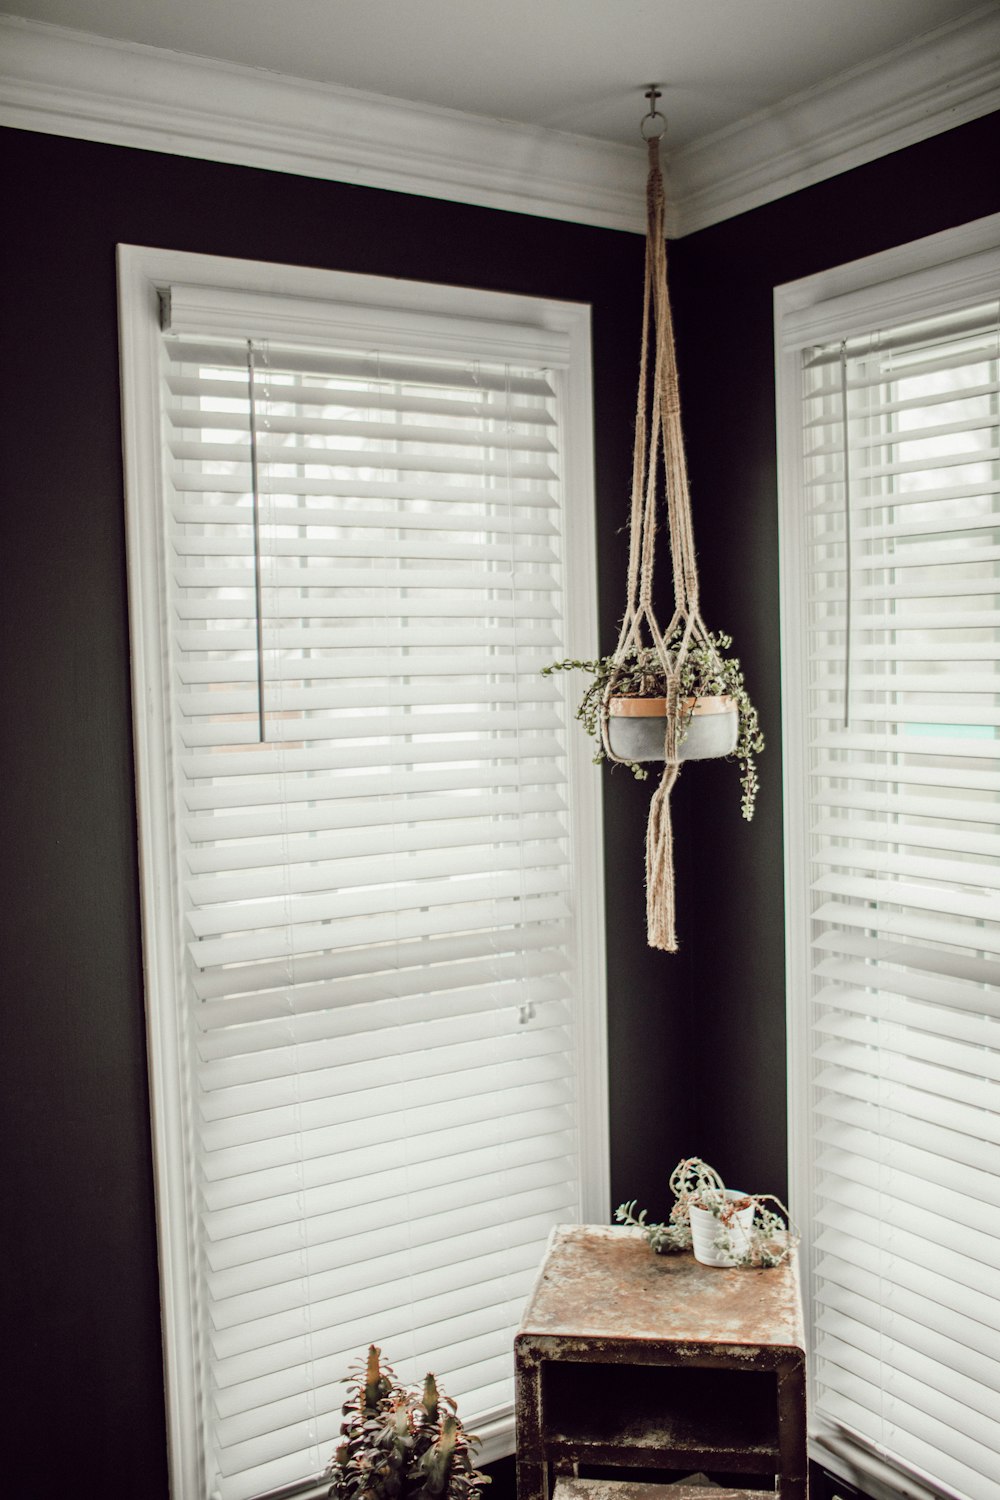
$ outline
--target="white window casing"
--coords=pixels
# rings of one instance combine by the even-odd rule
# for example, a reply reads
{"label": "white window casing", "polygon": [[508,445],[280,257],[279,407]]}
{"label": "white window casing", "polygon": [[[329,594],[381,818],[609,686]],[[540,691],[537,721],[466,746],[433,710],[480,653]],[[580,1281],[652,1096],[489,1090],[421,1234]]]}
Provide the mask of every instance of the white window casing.
{"label": "white window casing", "polygon": [[1000,798],[1000,215],[775,291],[778,391],[790,1140],[793,1213],[803,1229],[806,1311],[811,1347],[810,1429],[813,1455],[877,1495],[990,1500],[1000,1492],[997,1422],[1000,1407]]}
{"label": "white window casing", "polygon": [[490,1459],[512,1449],[512,1333],[552,1224],[607,1217],[608,1184],[599,783],[566,706],[563,681],[539,675],[550,659],[595,653],[596,617],[588,308],[534,299],[120,246],[119,277],[134,704],[146,988],[173,1494],[250,1500],[317,1475],[335,1447],[346,1373],[372,1341],[408,1381],[434,1368]]}

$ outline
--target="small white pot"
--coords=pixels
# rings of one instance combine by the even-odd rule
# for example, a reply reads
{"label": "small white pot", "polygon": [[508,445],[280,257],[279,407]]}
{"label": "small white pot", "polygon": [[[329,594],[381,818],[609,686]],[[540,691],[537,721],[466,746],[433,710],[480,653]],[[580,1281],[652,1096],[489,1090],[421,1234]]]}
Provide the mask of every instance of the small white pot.
{"label": "small white pot", "polygon": [[[698,1261],[706,1266],[727,1267],[734,1265],[749,1248],[749,1232],[753,1222],[755,1210],[753,1203],[736,1213],[726,1226],[711,1212],[691,1205],[689,1209],[693,1254]],[[727,1188],[725,1194],[727,1199],[736,1201],[745,1198],[747,1194]],[[730,1249],[720,1248],[719,1241],[729,1239]]]}

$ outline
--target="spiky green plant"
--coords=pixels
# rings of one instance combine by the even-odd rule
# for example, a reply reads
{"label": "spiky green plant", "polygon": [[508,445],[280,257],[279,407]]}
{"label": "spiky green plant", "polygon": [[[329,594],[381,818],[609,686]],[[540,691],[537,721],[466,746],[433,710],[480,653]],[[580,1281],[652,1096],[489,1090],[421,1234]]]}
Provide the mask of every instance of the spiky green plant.
{"label": "spiky green plant", "polygon": [[366,1363],[354,1373],[342,1411],[341,1439],[327,1468],[331,1500],[476,1500],[490,1479],[475,1468],[471,1454],[479,1439],[466,1433],[452,1400],[440,1392],[434,1375],[428,1374],[421,1389],[402,1387],[390,1366],[381,1362],[381,1351],[374,1345],[369,1348]]}

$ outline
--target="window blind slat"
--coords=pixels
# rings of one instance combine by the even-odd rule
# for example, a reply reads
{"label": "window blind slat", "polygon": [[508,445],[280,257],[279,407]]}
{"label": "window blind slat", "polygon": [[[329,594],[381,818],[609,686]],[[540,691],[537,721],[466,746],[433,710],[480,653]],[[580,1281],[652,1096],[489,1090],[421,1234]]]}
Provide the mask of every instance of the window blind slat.
{"label": "window blind slat", "polygon": [[988,1111],[995,1100],[996,1089],[991,1081],[956,1072],[949,1068],[924,1064],[886,1049],[879,1055],[872,1054],[870,1044],[858,1045],[849,1042],[821,1041],[815,1051],[818,1062],[834,1064],[846,1072],[857,1074],[871,1073],[891,1083],[898,1082],[938,1097]]}
{"label": "window blind slat", "polygon": [[[565,827],[556,815],[566,810],[559,792],[540,790],[509,796],[441,799],[430,797],[409,804],[398,798],[348,800],[348,805],[337,809],[339,816],[312,814],[315,827],[294,832],[283,826],[280,812],[271,822],[259,817],[252,835],[245,831],[237,835],[224,818],[226,842],[221,848],[215,839],[210,848],[193,850],[186,862],[192,874],[265,868],[276,862],[284,844],[290,864],[296,864],[296,857],[314,855],[318,861],[338,855],[343,847],[343,830],[351,829],[356,855],[448,846],[481,841],[488,832],[491,842],[502,843],[512,838],[543,836],[539,830],[552,830],[547,836],[565,836]],[[252,819],[240,819],[241,830],[249,829]],[[332,827],[335,831],[324,834],[318,830]],[[216,835],[223,831],[216,822]]]}
{"label": "window blind slat", "polygon": [[[396,1085],[387,1075],[393,1070],[384,1068],[382,1083],[371,1086],[372,1097],[383,1100],[383,1109],[375,1126],[370,1127],[364,1111],[365,1099],[352,1095],[353,1110],[345,1103],[333,1124],[304,1119],[301,1127],[275,1122],[276,1134],[265,1141],[261,1137],[237,1144],[213,1146],[205,1152],[205,1183],[239,1181],[240,1189],[251,1186],[257,1172],[277,1173],[290,1166],[298,1169],[303,1161],[317,1166],[327,1177],[337,1164],[341,1149],[361,1136],[366,1140],[365,1150],[377,1156],[385,1142],[395,1146],[402,1130],[409,1142],[421,1143],[426,1136],[432,1145],[453,1119],[456,1127],[471,1127],[462,1155],[462,1171],[467,1169],[466,1157],[475,1152],[480,1129],[488,1133],[512,1107],[523,1107],[527,1099],[546,1112],[572,1103],[572,1090],[559,1078],[543,1083],[527,1074],[532,1088],[515,1083],[501,1090],[491,1069],[488,1084],[483,1069],[455,1068],[456,1083],[434,1100],[427,1100],[409,1079]],[[472,1098],[463,1098],[458,1088],[473,1092]]]}
{"label": "window blind slat", "polygon": [[[377,528],[397,532],[440,532],[444,542],[456,533],[477,533],[477,540],[495,534],[524,537],[558,537],[556,521],[545,515],[513,513],[520,510],[533,511],[540,508],[529,503],[519,506],[518,491],[495,495],[491,490],[474,508],[461,509],[458,496],[451,499],[439,489],[436,497],[449,502],[451,509],[432,511],[371,506],[362,495],[354,507],[306,506],[278,503],[278,497],[308,496],[331,497],[333,492],[327,479],[282,479],[280,490],[272,490],[266,497],[266,529],[281,527],[301,531],[308,528],[364,530]],[[246,498],[243,505],[176,503],[171,512],[175,527],[200,526],[250,527],[253,523],[248,477],[234,491]],[[215,485],[215,476],[204,476],[204,486],[224,492],[223,487]],[[183,478],[178,488],[178,495],[185,493]],[[377,550],[378,542],[373,538],[367,545]],[[347,496],[357,494],[353,482]],[[370,555],[383,555],[374,549]]]}
{"label": "window blind slat", "polygon": [[357,1007],[377,1007],[392,1001],[407,1002],[410,1009],[454,1015],[495,1006],[503,990],[497,986],[524,985],[543,976],[563,973],[569,968],[557,934],[546,930],[523,943],[514,931],[506,943],[478,936],[474,942],[463,940],[467,951],[478,951],[479,958],[462,963],[452,961],[430,973],[421,965],[408,972],[390,967],[372,973],[371,964],[357,963],[360,974],[350,972],[356,963],[356,950],[336,951],[296,965],[295,972],[276,977],[255,965],[237,977],[213,975],[214,985],[199,984],[208,995],[210,1009],[199,1023],[205,1033],[230,1026],[264,1022],[278,1016],[298,1016],[335,1010],[346,1018],[343,1029],[358,1025]]}
{"label": "window blind slat", "polygon": [[[887,904],[967,917],[983,922],[997,920],[1000,915],[997,901],[988,895],[981,896],[930,890],[926,887],[908,882],[874,880],[864,877],[853,877],[832,874],[819,877],[812,888],[819,892],[855,898],[862,901],[877,901]],[[994,935],[981,932],[983,937]]]}
{"label": "window blind slat", "polygon": [[[393,625],[358,627],[347,624],[335,627],[314,626],[310,630],[282,625],[280,646],[284,650],[361,650],[427,647],[445,649],[454,641],[455,627],[436,628]],[[465,645],[522,650],[528,647],[557,648],[559,636],[551,627],[487,625],[462,627],[462,640]],[[178,630],[176,638],[179,649],[191,653],[231,651],[253,652],[258,648],[255,630],[230,626],[224,627]],[[354,675],[358,675],[358,661],[352,661]]]}
{"label": "window blind slat", "polygon": [[[816,1216],[818,1223],[828,1227],[838,1227],[849,1236],[853,1234],[874,1246],[884,1246],[890,1259],[896,1256],[918,1269],[922,1266],[937,1274],[941,1282],[948,1282],[957,1288],[969,1284],[981,1289],[988,1298],[996,1299],[1000,1286],[1000,1272],[973,1254],[964,1255],[950,1243],[943,1245],[934,1236],[939,1223],[927,1224],[927,1234],[920,1233],[894,1222],[882,1223],[877,1208],[874,1214],[856,1206],[857,1202],[873,1207],[871,1196],[865,1200],[859,1190],[852,1194],[849,1185],[832,1181],[824,1181],[820,1199],[822,1206]],[[887,1280],[893,1280],[892,1275],[883,1264],[880,1271]],[[993,1327],[996,1322],[995,1313],[986,1320]]]}
{"label": "window blind slat", "polygon": [[[967,1360],[956,1341],[935,1338],[917,1324],[889,1316],[880,1319],[878,1306],[847,1307],[843,1298],[838,1306],[827,1303],[818,1325],[821,1331],[840,1343],[847,1343],[874,1360],[883,1359],[896,1376],[913,1377],[934,1392],[934,1382],[942,1377],[934,1371],[935,1360],[945,1369],[944,1389],[934,1394],[943,1397],[938,1411],[951,1413],[950,1401],[966,1402],[985,1424],[995,1417],[996,1397],[1000,1392],[995,1369],[988,1361]],[[969,1377],[958,1366],[967,1363],[977,1372]],[[983,1440],[984,1426],[978,1422],[978,1437]]]}
{"label": "window blind slat", "polygon": [[[998,1372],[990,1355],[992,1340],[983,1325],[948,1310],[938,1309],[904,1289],[894,1288],[889,1305],[874,1300],[879,1294],[878,1279],[865,1272],[826,1260],[823,1264],[824,1283],[817,1299],[820,1307],[833,1309],[850,1317],[862,1314],[870,1327],[884,1326],[889,1334],[925,1352],[936,1350],[946,1366],[956,1368],[971,1378],[981,1381],[988,1393],[995,1384]],[[919,1320],[929,1312],[936,1315],[933,1325]]]}
{"label": "window blind slat", "polygon": [[848,1429],[868,1440],[877,1453],[898,1455],[908,1471],[931,1478],[939,1487],[946,1486],[969,1500],[991,1500],[995,1490],[995,1479],[989,1475],[984,1479],[982,1470],[971,1466],[977,1455],[970,1451],[968,1464],[955,1460],[925,1439],[926,1425],[913,1409],[885,1403],[876,1407],[844,1397],[839,1391],[831,1389],[830,1413]]}
{"label": "window blind slat", "polygon": [[[902,824],[887,824],[850,817],[829,817],[816,820],[812,830],[818,837],[849,838],[859,841],[891,845],[902,845],[912,849],[927,848],[961,852],[966,854],[992,856],[995,846],[995,836],[988,832],[975,834],[965,831],[959,833],[946,826],[927,827],[908,821]],[[831,857],[830,850],[824,849],[821,860],[826,863]],[[981,869],[981,861],[974,868]]]}
{"label": "window blind slat", "polygon": [[[545,398],[553,395],[553,387],[547,376],[476,361],[466,367],[452,360],[420,361],[339,351],[284,348],[269,342],[265,364],[272,378],[279,374],[291,375],[293,384],[297,376],[311,375],[333,380],[360,380],[368,387],[408,385],[497,392],[514,395],[529,394]],[[233,371],[246,378],[246,341],[227,342],[170,336],[163,343],[163,355],[175,374],[200,372],[204,392],[211,397],[215,371]],[[321,389],[338,390],[336,384]]]}
{"label": "window blind slat", "polygon": [[[983,576],[968,579],[952,576],[955,570],[948,568],[942,575],[929,579],[912,580],[908,578],[899,583],[884,581],[869,583],[856,583],[851,591],[858,601],[920,601],[941,598],[952,600],[976,596],[995,597],[995,579],[990,572],[984,570]],[[813,588],[812,597],[815,602],[839,601],[843,593],[843,584],[828,588]]]}
{"label": "window blind slat", "polygon": [[[542,979],[524,1003],[536,1007],[528,1027],[517,1018],[516,984],[497,983],[481,987],[484,999],[492,995],[493,1006],[469,1007],[463,1013],[428,1017],[413,1000],[367,1008],[367,1028],[342,1024],[339,1010],[282,1016],[247,1027],[230,1027],[197,1038],[206,1110],[221,1108],[210,1096],[218,1090],[271,1081],[296,1085],[303,1100],[324,1089],[343,1089],[351,1074],[336,1070],[395,1065],[397,1078],[445,1072],[457,1066],[476,1065],[481,1053],[484,1065],[557,1047],[567,1039],[559,1031],[571,1021],[563,1001],[567,986],[563,979]],[[465,1048],[472,1062],[463,1062]],[[369,1079],[359,1078],[362,1088]]]}
{"label": "window blind slat", "polygon": [[[880,1148],[891,1154],[898,1144],[918,1148],[929,1163],[944,1163],[953,1168],[956,1182],[965,1180],[964,1168],[968,1167],[974,1173],[990,1173],[996,1156],[990,1143],[928,1121],[901,1114],[872,1102],[836,1094],[827,1094],[817,1106],[817,1121],[836,1120],[874,1133],[880,1141]],[[927,1174],[932,1178],[945,1168],[931,1165]]]}
{"label": "window blind slat", "polygon": [[[868,970],[868,988],[863,990],[831,985],[817,991],[817,1031],[848,1038],[873,1046],[881,1045],[907,1055],[928,1057],[954,1069],[964,1068],[973,1075],[1000,1076],[1000,1055],[982,1045],[982,1020],[979,1005],[972,1014],[943,1008],[935,1003],[914,1004],[891,993],[883,995],[879,973]],[[819,1009],[824,1005],[831,1007],[826,1013]],[[884,987],[891,992],[893,988],[891,981]]]}
{"label": "window blind slat", "polygon": [[829,952],[897,965],[903,965],[922,973],[959,977],[972,983],[983,985],[995,985],[996,972],[993,960],[945,951],[929,946],[891,941],[831,928],[817,935],[814,945],[817,952]]}
{"label": "window blind slat", "polygon": [[[385,941],[385,914],[377,910],[358,917],[338,917],[335,934],[328,923],[304,926],[289,932],[283,944],[276,934],[244,935],[239,942],[209,941],[191,945],[192,956],[199,969],[229,963],[241,966],[233,972],[238,983],[248,961],[299,963],[300,958],[327,951],[334,936],[340,949]],[[564,881],[553,894],[548,890],[519,892],[514,895],[450,908],[444,903],[430,910],[395,909],[392,915],[391,939],[404,941],[454,934],[480,932],[490,925],[503,930],[525,917],[536,922],[571,920]],[[531,902],[525,902],[524,896],[532,896]]]}
{"label": "window blind slat", "polygon": [[[990,1422],[978,1412],[962,1404],[956,1396],[936,1390],[924,1380],[910,1376],[892,1366],[888,1350],[882,1359],[868,1357],[860,1344],[828,1336],[821,1340],[817,1353],[820,1361],[833,1361],[846,1376],[857,1376],[858,1382],[846,1380],[845,1387],[877,1389],[879,1406],[906,1414],[903,1421],[914,1423],[913,1430],[926,1437],[932,1436],[941,1450],[953,1459],[963,1462],[978,1450],[981,1463],[1000,1477],[1000,1467],[992,1447],[995,1434],[989,1433]],[[912,1366],[918,1370],[925,1368],[916,1355],[911,1355]]]}
{"label": "window blind slat", "polygon": [[[304,1277],[308,1277],[309,1303],[340,1299],[345,1310],[364,1312],[357,1305],[357,1291],[338,1265],[325,1272],[321,1260],[312,1256],[295,1258],[291,1265],[268,1266],[253,1290],[236,1290],[217,1278],[210,1283],[213,1294],[213,1327],[220,1332],[266,1318],[273,1318],[302,1306]],[[555,1202],[566,1194],[566,1161],[559,1170],[558,1163],[546,1163],[549,1172],[525,1172],[518,1186],[530,1205]],[[425,1218],[474,1200],[459,1191],[460,1184],[429,1187]],[[369,1287],[370,1311],[373,1315],[380,1313],[379,1299],[393,1275],[391,1267],[381,1266],[378,1283],[371,1287],[369,1275],[362,1282]],[[474,1181],[476,1195],[496,1194],[504,1188],[501,1173],[493,1172],[481,1178],[471,1172],[468,1180]],[[388,1190],[385,1202],[387,1215],[399,1214],[403,1195]],[[412,1275],[412,1264],[405,1255],[400,1257],[400,1270]]]}
{"label": "window blind slat", "polygon": [[[214,1332],[211,1336],[214,1357],[221,1362],[262,1349],[267,1359],[280,1359],[284,1369],[290,1352],[279,1347],[316,1329],[333,1328],[345,1339],[346,1350],[364,1347],[364,1333],[358,1337],[357,1327],[366,1321],[377,1326],[395,1312],[392,1304],[383,1311],[378,1299],[384,1299],[388,1289],[376,1285],[361,1305],[357,1320],[346,1317],[349,1310],[340,1299],[310,1299],[305,1305]],[[501,1223],[495,1210],[483,1226],[474,1226],[478,1235],[461,1236],[456,1224],[441,1224],[448,1236],[432,1270],[413,1274],[411,1291],[395,1316],[401,1326],[412,1325],[412,1301],[431,1297],[482,1279],[484,1274],[496,1274],[511,1246],[536,1241],[545,1224],[552,1224],[552,1211],[521,1218],[517,1215],[508,1223]],[[571,1206],[566,1202],[554,1205],[556,1214]],[[572,1198],[571,1189],[564,1197]]]}
{"label": "window blind slat", "polygon": [[[392,568],[374,566],[372,559],[361,557],[349,566],[334,566],[325,560],[335,553],[317,554],[307,542],[298,553],[281,552],[280,556],[295,558],[289,565],[271,563],[267,574],[271,587],[296,588],[311,586],[310,579],[325,590],[347,589],[368,591],[368,598],[383,600],[400,590],[532,590],[544,593],[558,591],[559,584],[550,571],[502,568],[464,568],[443,565],[435,568],[400,567]],[[243,545],[230,556],[216,552],[199,554],[187,551],[173,573],[180,589],[225,587],[246,582],[246,569],[253,552],[253,537],[247,537]],[[190,565],[192,558],[199,558],[201,566]],[[182,681],[198,680],[184,674]],[[199,665],[184,663],[186,669]]]}
{"label": "window blind slat", "polygon": [[[311,1378],[321,1384],[329,1380],[341,1380],[345,1354],[349,1362],[353,1353],[338,1341],[336,1329],[316,1331],[317,1348],[311,1370],[295,1358],[288,1366],[220,1384],[214,1399],[220,1416],[233,1416],[290,1396],[305,1395],[312,1389]],[[474,1312],[485,1318],[495,1317],[495,1309],[516,1301],[522,1284],[530,1281],[534,1266],[518,1264],[519,1259],[527,1259],[523,1251],[507,1260],[503,1253],[479,1257],[476,1267],[479,1275],[468,1285],[448,1285],[431,1311],[430,1326],[438,1328],[450,1318],[460,1319]],[[403,1281],[416,1269],[407,1259],[405,1243],[396,1243],[380,1268],[384,1282]],[[342,1258],[341,1267],[345,1289],[361,1284],[357,1266]],[[248,1369],[254,1367],[254,1355],[234,1359],[227,1372],[242,1364]],[[399,1270],[395,1274],[389,1261],[398,1262]]]}
{"label": "window blind slat", "polygon": [[[463,418],[488,417],[496,413],[490,396],[447,394],[421,395],[412,390],[399,392],[384,383],[376,389],[366,390],[363,384],[343,385],[333,393],[328,387],[285,379],[280,384],[280,401],[302,408],[369,410],[373,405],[381,413],[391,411],[406,415],[425,414]],[[244,417],[249,410],[248,381],[244,370],[238,379],[213,378],[207,396],[205,377],[168,375],[165,386],[172,396],[195,397],[204,402],[206,411],[213,413],[223,403],[229,403],[222,409],[229,411],[235,407]],[[555,418],[547,406],[535,403],[514,404],[504,400],[503,413],[510,421],[555,426]],[[182,411],[189,416],[192,407],[176,405],[168,408],[168,415]]]}
{"label": "window blind slat", "polygon": [[876,1128],[860,1129],[828,1117],[817,1131],[817,1140],[844,1154],[854,1152],[864,1161],[870,1183],[872,1167],[882,1160],[889,1179],[894,1182],[904,1177],[919,1182],[917,1193],[938,1202],[937,1189],[943,1189],[941,1203],[946,1203],[950,1192],[961,1194],[961,1202],[956,1198],[955,1213],[964,1220],[968,1213],[987,1234],[996,1226],[996,1209],[1000,1206],[1000,1192],[991,1173],[967,1168],[961,1163],[888,1139],[883,1143]]}
{"label": "window blind slat", "polygon": [[[276,817],[287,819],[289,830],[306,831],[319,826],[310,821],[316,810],[295,808],[296,801],[346,803],[353,818],[360,799],[414,799],[414,808],[420,808],[426,795],[453,789],[460,808],[465,806],[463,794],[484,789],[524,789],[561,783],[561,775],[550,765],[535,765],[531,760],[512,767],[497,765],[485,771],[471,766],[449,767],[446,772],[398,770],[383,751],[381,762],[359,777],[334,775],[324,781],[316,773],[332,770],[330,749],[326,746],[304,748],[299,744],[290,763],[286,749],[256,750],[251,757],[239,751],[183,756],[188,782],[183,798],[184,805],[196,814],[227,809],[226,834],[241,825],[229,819],[228,810],[275,803],[275,781],[266,778],[279,771],[283,805]],[[221,826],[195,816],[188,827],[208,831]],[[337,810],[330,805],[326,814],[335,819]]]}
{"label": "window blind slat", "polygon": [[[974,1106],[961,1104],[952,1098],[925,1091],[907,1082],[887,1079],[848,1067],[833,1066],[823,1068],[817,1075],[817,1085],[832,1093],[867,1102],[889,1110],[929,1121],[950,1131],[961,1132],[975,1139],[990,1141],[1000,1146],[1000,1126],[989,1111]],[[844,1060],[850,1063],[849,1053]],[[837,1061],[835,1056],[826,1060]]]}
{"label": "window blind slat", "polygon": [[816,1239],[816,1247],[826,1258],[824,1276],[852,1287],[859,1275],[869,1276],[873,1290],[881,1284],[883,1300],[895,1297],[897,1288],[908,1291],[923,1304],[922,1311],[930,1319],[959,1314],[980,1329],[992,1350],[1000,1327],[995,1302],[988,1294],[958,1282],[927,1264],[925,1259],[910,1260],[894,1246],[889,1250],[879,1244],[876,1226],[859,1219],[845,1220],[855,1232],[851,1234],[823,1227]]}
{"label": "window blind slat", "polygon": [[[359,987],[360,1003],[413,996],[440,995],[447,989],[468,983],[460,977],[462,963],[478,963],[477,976],[486,961],[494,965],[490,976],[497,981],[507,977],[506,964],[520,965],[523,975],[560,969],[570,960],[553,958],[553,953],[564,954],[569,929],[564,922],[543,922],[523,932],[514,927],[378,944],[368,948],[334,948],[296,959],[290,971],[287,961],[243,967],[240,972],[198,974],[192,980],[198,1000],[213,1002],[203,1023],[205,1029],[228,1022],[225,1012],[216,1008],[227,999],[238,1005],[262,991],[279,991],[283,999],[274,1003],[288,1009],[287,993],[294,988],[307,996],[315,984],[348,978]],[[396,975],[383,994],[366,990],[368,980],[380,987],[386,974]],[[429,977],[421,973],[430,965],[434,971]]]}
{"label": "window blind slat", "polygon": [[[846,752],[862,751],[877,755],[916,757],[929,770],[945,771],[945,786],[953,768],[945,764],[957,758],[970,757],[985,761],[995,760],[1000,746],[1000,736],[971,732],[980,726],[971,725],[969,734],[934,733],[940,726],[926,719],[915,721],[911,727],[886,722],[889,729],[898,728],[896,733],[877,733],[863,725],[849,731],[830,727],[814,733],[809,747],[813,749]],[[842,765],[861,766],[857,777],[865,777],[864,762],[853,756]],[[828,724],[839,711],[832,701],[828,706]],[[845,776],[851,774],[843,768],[838,774]],[[913,764],[912,759],[902,765]]]}
{"label": "window blind slat", "polygon": [[[891,829],[884,829],[879,837],[871,840],[884,846],[870,851],[835,846],[827,848],[815,863],[831,868],[845,868],[911,876],[916,878],[995,889],[1000,888],[1000,871],[979,862],[922,858],[912,853],[890,853],[886,847],[910,847],[907,825],[898,825]],[[856,837],[848,832],[846,821],[836,837]]]}
{"label": "window blind slat", "polygon": [[[1000,494],[1000,480],[985,478],[951,485],[893,490],[887,494],[869,494],[857,502],[858,513],[863,517],[866,511],[885,509],[889,504],[893,507],[984,499]],[[826,498],[811,508],[810,516],[823,517],[842,510],[843,504],[834,499]],[[827,479],[823,488],[843,484],[841,479]]]}
{"label": "window blind slat", "polygon": [[[349,1184],[323,1184],[302,1192],[204,1212],[205,1236],[220,1244],[254,1233],[337,1216],[346,1235],[360,1234],[385,1223],[385,1206],[378,1194],[366,1184],[353,1186]],[[439,1242],[435,1262],[454,1273],[452,1264],[475,1253],[470,1246],[477,1243],[478,1230],[474,1230],[471,1241],[457,1244],[456,1239],[462,1233],[466,1209],[443,1215],[429,1215],[431,1238]],[[540,1143],[525,1137],[513,1137],[504,1149],[509,1171],[528,1161],[545,1161],[547,1156],[573,1157],[577,1140],[568,1132]],[[422,1163],[420,1181],[426,1188],[435,1187],[431,1166]],[[477,1172],[465,1179],[459,1174],[456,1180],[474,1183],[479,1180]],[[512,1219],[507,1227],[512,1234],[516,1225]]]}
{"label": "window blind slat", "polygon": [[872,1017],[884,1017],[982,1043],[982,1012],[1000,1017],[1000,996],[980,986],[973,986],[958,978],[950,980],[886,966],[839,960],[821,960],[812,971],[818,978],[837,981],[836,987],[825,987],[817,993],[817,1004],[828,1003]]}
{"label": "window blind slat", "polygon": [[937,1219],[952,1221],[943,1233],[951,1232],[969,1253],[979,1259],[997,1258],[992,1236],[996,1223],[996,1207],[938,1183],[925,1183],[899,1167],[873,1161],[869,1152],[863,1149],[852,1152],[851,1148],[866,1145],[845,1131],[819,1131],[818,1140],[825,1135],[836,1136],[840,1145],[831,1145],[820,1153],[817,1164],[820,1171],[830,1177],[842,1177],[859,1204],[880,1205],[878,1211],[886,1218],[885,1202],[891,1202],[892,1223],[898,1222],[904,1227],[919,1226],[921,1232],[937,1233],[935,1227]]}
{"label": "window blind slat", "polygon": [[[325,557],[366,566],[415,561],[453,564],[494,563],[507,570],[520,563],[554,565],[560,558],[551,543],[518,539],[487,543],[480,539],[459,541],[430,537],[400,537],[397,531],[389,538],[360,531],[361,535],[315,536],[309,526],[300,525],[284,529],[294,532],[292,536],[269,536],[268,545],[270,557],[312,560]],[[191,559],[250,557],[254,546],[251,525],[238,535],[231,531],[218,535],[173,534],[170,551],[178,558]]]}
{"label": "window blind slat", "polygon": [[[964,945],[993,954],[1000,952],[997,935],[972,920],[966,923],[942,921],[932,917],[882,909],[879,918],[879,928],[884,934],[908,938],[925,939],[943,944]],[[871,909],[862,905],[853,907],[842,901],[821,904],[812,912],[816,922],[839,923],[847,926],[871,930]]]}
{"label": "window blind slat", "polygon": [[[255,417],[264,429],[255,434],[258,453],[265,462],[282,463],[290,461],[319,462],[324,453],[340,454],[343,445],[321,442],[325,438],[355,438],[365,445],[361,451],[368,453],[381,441],[389,445],[386,451],[394,454],[398,444],[462,445],[484,451],[508,449],[514,451],[556,453],[555,445],[548,434],[516,432],[504,406],[484,407],[461,414],[471,419],[464,426],[444,421],[429,427],[414,419],[405,423],[383,420],[379,405],[369,406],[355,417],[322,417],[310,409],[288,416],[277,409],[289,403],[283,389],[276,387],[256,401]],[[165,407],[165,415],[173,430],[169,448],[175,457],[212,461],[220,447],[234,449],[238,462],[250,462],[249,402],[244,409]],[[304,443],[288,441],[290,437],[307,439]],[[219,433],[227,436],[220,442]]]}
{"label": "window blind slat", "polygon": [[[370,889],[331,893],[318,898],[303,898],[285,912],[269,908],[267,927],[254,928],[246,916],[238,928],[235,917],[229,919],[235,936],[221,936],[219,919],[201,913],[198,919],[208,933],[188,943],[191,960],[200,968],[314,952],[328,947],[331,936],[328,924],[343,921],[336,934],[344,944],[354,944],[363,928],[347,929],[347,919],[380,916],[392,915],[392,936],[405,937],[459,930],[465,931],[491,923],[504,925],[516,915],[505,903],[527,896],[556,895],[570,888],[564,860],[547,869],[514,870],[502,876],[475,874],[465,880],[416,882],[387,891]],[[564,906],[557,915],[567,915]],[[222,923],[223,932],[231,929]]]}
{"label": "window blind slat", "polygon": [[[888,401],[881,400],[873,389],[867,389],[863,415],[867,420],[902,415],[902,431],[920,430],[925,421],[937,421],[943,411],[965,411],[973,418],[981,416],[983,406],[1000,388],[996,380],[989,379],[935,391],[925,388],[919,395]],[[838,427],[841,422],[841,389],[830,386],[820,402],[813,396],[807,397],[806,412],[812,406],[819,406],[819,412],[803,420],[803,432],[808,435],[821,428]],[[870,440],[873,445],[885,442],[885,426],[877,428]],[[854,432],[854,443],[866,443],[866,434]],[[827,450],[839,457],[843,450],[833,445]]]}

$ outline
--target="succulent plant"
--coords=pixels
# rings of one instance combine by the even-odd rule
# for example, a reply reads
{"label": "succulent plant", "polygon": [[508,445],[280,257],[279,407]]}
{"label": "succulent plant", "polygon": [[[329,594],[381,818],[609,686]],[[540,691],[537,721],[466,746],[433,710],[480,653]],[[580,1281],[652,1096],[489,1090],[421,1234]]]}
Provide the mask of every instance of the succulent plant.
{"label": "succulent plant", "polygon": [[325,1472],[330,1481],[329,1500],[476,1500],[490,1479],[475,1468],[471,1454],[479,1439],[466,1433],[452,1400],[440,1392],[434,1375],[428,1374],[421,1389],[401,1386],[390,1366],[382,1363],[380,1350],[372,1344],[364,1366],[354,1373],[343,1409],[342,1437]]}

